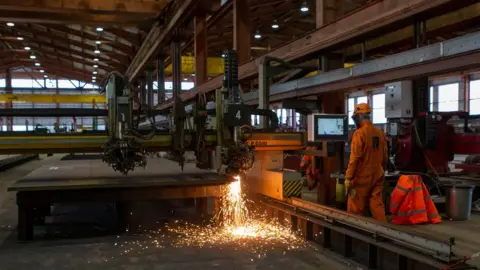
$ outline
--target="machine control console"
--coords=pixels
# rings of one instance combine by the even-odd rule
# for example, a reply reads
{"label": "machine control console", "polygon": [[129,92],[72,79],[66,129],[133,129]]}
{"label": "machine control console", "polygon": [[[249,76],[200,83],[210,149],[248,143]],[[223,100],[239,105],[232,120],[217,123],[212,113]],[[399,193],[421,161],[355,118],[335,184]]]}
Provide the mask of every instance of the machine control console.
{"label": "machine control console", "polygon": [[348,141],[348,122],[347,115],[333,114],[326,114],[316,113],[307,116],[308,138],[308,143],[321,143],[325,141]]}

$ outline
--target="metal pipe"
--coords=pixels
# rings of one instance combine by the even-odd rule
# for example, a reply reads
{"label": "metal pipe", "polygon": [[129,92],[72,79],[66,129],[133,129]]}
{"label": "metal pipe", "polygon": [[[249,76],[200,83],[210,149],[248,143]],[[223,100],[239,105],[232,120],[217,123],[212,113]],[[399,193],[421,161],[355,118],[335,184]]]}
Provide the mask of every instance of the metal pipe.
{"label": "metal pipe", "polygon": [[174,99],[178,97],[180,97],[181,91],[181,44],[179,41],[175,40],[174,42],[173,40],[171,47],[172,53],[171,57],[172,59],[172,71],[173,97]]}
{"label": "metal pipe", "polygon": [[160,104],[164,102],[165,102],[165,58],[163,55],[159,55],[157,62],[157,103]]}
{"label": "metal pipe", "polygon": [[421,36],[422,34],[421,21],[420,21],[417,19],[416,19],[413,26],[414,28],[414,46],[415,48],[419,48],[421,44]]}
{"label": "metal pipe", "polygon": [[361,44],[361,62],[365,62],[366,60],[366,46],[364,40]]}
{"label": "metal pipe", "polygon": [[147,84],[146,82],[147,88],[147,98],[148,110],[150,111],[153,105],[153,71],[154,70],[150,69],[146,72],[146,78]]}

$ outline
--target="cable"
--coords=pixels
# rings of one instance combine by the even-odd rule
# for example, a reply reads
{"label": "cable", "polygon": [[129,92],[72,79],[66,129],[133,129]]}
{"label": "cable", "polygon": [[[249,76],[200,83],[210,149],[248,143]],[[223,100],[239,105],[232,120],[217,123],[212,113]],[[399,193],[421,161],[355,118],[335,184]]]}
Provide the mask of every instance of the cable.
{"label": "cable", "polygon": [[[439,186],[439,175],[426,154],[421,143],[421,140],[417,129],[415,124],[413,122],[413,128],[416,135],[418,145],[420,149],[428,164],[434,173],[437,178],[437,182],[436,180],[435,186],[440,196],[442,193]],[[429,178],[433,179],[432,177]]]}

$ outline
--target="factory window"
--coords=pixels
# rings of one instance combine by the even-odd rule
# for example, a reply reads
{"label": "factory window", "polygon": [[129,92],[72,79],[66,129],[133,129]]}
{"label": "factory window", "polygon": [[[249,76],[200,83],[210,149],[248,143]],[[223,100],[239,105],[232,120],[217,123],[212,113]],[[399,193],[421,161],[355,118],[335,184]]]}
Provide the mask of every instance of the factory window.
{"label": "factory window", "polygon": [[430,106],[430,112],[433,112],[434,110],[434,87],[432,86],[431,85],[429,94]]}
{"label": "factory window", "polygon": [[[195,86],[193,82],[182,82],[181,85],[181,90],[189,90],[193,88]],[[165,89],[168,90],[172,90],[173,88],[173,83],[171,81],[167,81],[166,83],[165,81]],[[152,89],[157,90],[158,88],[158,86],[155,82]]]}
{"label": "factory window", "polygon": [[362,103],[368,103],[368,99],[367,96],[361,96],[359,97],[353,97],[348,99],[348,107],[347,109],[348,113],[348,117],[349,125],[354,125],[354,123],[352,119],[353,113],[356,105]]}
{"label": "factory window", "polygon": [[385,117],[385,94],[377,94],[372,96],[372,122],[375,124],[383,124],[387,122],[387,120]]}
{"label": "factory window", "polygon": [[84,85],[84,89],[94,89],[94,85],[88,83]]}
{"label": "factory window", "polygon": [[287,110],[285,109],[277,109],[276,112],[280,124],[287,124],[288,117],[287,112]]}
{"label": "factory window", "polygon": [[348,101],[348,117],[349,125],[354,125],[354,123],[352,119],[354,109],[355,105],[355,99],[353,98],[349,98]]}
{"label": "factory window", "polygon": [[43,80],[36,80],[38,81],[31,79],[12,79],[12,88],[39,88],[43,87]]}
{"label": "factory window", "polygon": [[470,115],[479,115],[480,113],[480,80],[473,80],[475,81],[470,81],[469,85],[470,91],[470,101],[469,105]]}
{"label": "factory window", "polygon": [[442,85],[438,86],[438,112],[445,112],[458,111],[459,109],[459,83],[452,83],[454,84],[450,84]]}
{"label": "factory window", "polygon": [[58,80],[58,87],[60,88],[69,89],[73,89],[77,88],[77,86],[73,84],[70,80]]}
{"label": "factory window", "polygon": [[46,88],[56,88],[56,80],[54,79],[46,79]]}
{"label": "factory window", "polygon": [[6,87],[6,83],[5,79],[0,79],[0,87]]}
{"label": "factory window", "polygon": [[251,115],[251,125],[254,126],[258,126],[260,122],[260,116],[258,115]]}

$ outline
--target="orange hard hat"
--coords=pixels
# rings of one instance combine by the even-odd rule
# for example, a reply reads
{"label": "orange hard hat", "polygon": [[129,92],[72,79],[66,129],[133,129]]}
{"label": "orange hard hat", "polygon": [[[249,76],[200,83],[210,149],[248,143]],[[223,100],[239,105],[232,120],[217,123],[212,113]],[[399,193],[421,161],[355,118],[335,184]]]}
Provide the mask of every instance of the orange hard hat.
{"label": "orange hard hat", "polygon": [[367,114],[371,113],[371,107],[366,103],[359,103],[355,108],[354,115],[361,114]]}

